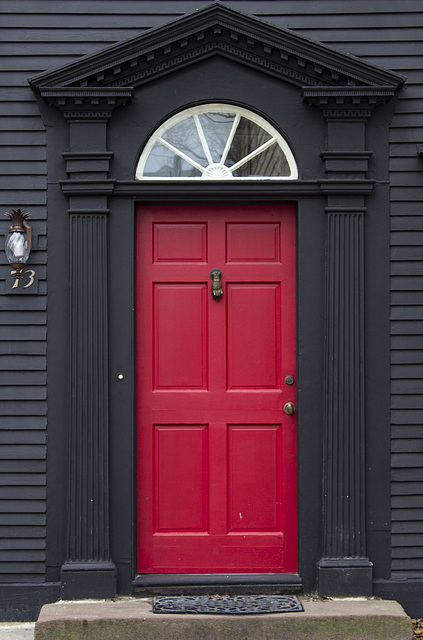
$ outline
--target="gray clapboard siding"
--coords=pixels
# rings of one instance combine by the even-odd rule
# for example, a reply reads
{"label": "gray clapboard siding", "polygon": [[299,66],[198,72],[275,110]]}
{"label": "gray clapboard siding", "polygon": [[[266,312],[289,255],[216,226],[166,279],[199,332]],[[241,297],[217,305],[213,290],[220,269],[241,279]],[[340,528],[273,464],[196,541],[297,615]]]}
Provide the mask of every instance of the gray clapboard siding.
{"label": "gray clapboard siding", "polygon": [[393,549],[392,556],[394,559],[403,558],[423,558],[422,547],[412,547],[410,548],[397,548]]}
{"label": "gray clapboard siding", "polygon": [[401,380],[406,379],[412,379],[414,378],[420,380],[423,376],[423,365],[416,365],[410,364],[406,366],[400,365],[392,365],[391,370],[391,379],[397,378]]}
{"label": "gray clapboard siding", "polygon": [[[422,340],[423,328],[421,324],[423,297],[422,290],[423,254],[421,226],[423,222],[423,207],[421,203],[423,164],[416,154],[416,143],[423,141],[422,113],[423,77],[418,60],[421,56],[421,44],[423,39],[420,33],[418,46],[410,48],[409,53],[414,49],[413,61],[401,51],[401,46],[395,50],[399,57],[392,61],[396,69],[408,78],[391,125],[390,145],[391,197],[391,285],[392,351],[392,436],[392,539],[393,547],[392,574],[398,578],[414,578],[423,576],[422,554],[423,546],[422,528],[423,484],[422,464],[423,460],[422,395]],[[416,348],[415,352],[396,350],[402,346],[407,349]]]}
{"label": "gray clapboard siding", "polygon": [[423,411],[419,410],[413,410],[403,411],[391,410],[392,421],[393,425],[404,425],[406,426],[415,424],[418,425],[423,422]]}
{"label": "gray clapboard siding", "polygon": [[[47,411],[45,401],[35,401],[29,400],[24,402],[20,402],[20,400],[14,400],[12,401],[0,401],[0,411],[3,416],[26,415],[32,415],[37,416],[46,415]],[[19,407],[17,407],[17,402],[19,403]],[[1,452],[0,455],[1,458]]]}
{"label": "gray clapboard siding", "polygon": [[[421,252],[421,247],[407,246],[398,246],[392,247],[391,245],[391,257],[392,265],[396,264],[396,262],[401,260],[412,261],[416,260],[419,261],[422,259]],[[397,304],[401,304],[401,302],[396,303],[394,299],[392,299],[393,305]],[[418,303],[422,303],[421,297]]]}
{"label": "gray clapboard siding", "polygon": [[[366,27],[364,26],[360,29],[353,29],[349,30],[346,28],[339,29],[333,28],[329,30],[309,28],[305,29],[300,27],[295,30],[312,39],[316,39],[320,36],[322,42],[332,46],[337,49],[352,53],[358,57],[365,57],[365,54],[357,51],[357,43],[364,43],[364,48],[369,42],[377,43],[384,46],[385,51],[388,46],[392,47],[392,42],[398,43],[421,40],[422,28],[419,26],[416,27],[412,25],[398,30],[393,24],[382,29],[377,27]],[[352,43],[352,51],[349,50],[349,43]],[[293,28],[289,22],[286,27]]]}
{"label": "gray clapboard siding", "polygon": [[41,550],[27,549],[21,549],[17,550],[13,549],[6,550],[2,550],[2,556],[5,562],[27,563],[30,562],[43,562],[45,559],[45,551]]}
{"label": "gray clapboard siding", "polygon": [[[2,296],[0,310],[0,576],[0,582],[19,583],[35,583],[45,581],[46,441],[46,288],[39,287],[37,296]],[[35,243],[31,258],[31,267],[36,269],[37,278],[46,279],[46,167],[45,130],[32,92],[26,81],[33,69],[41,69],[46,58],[35,54],[31,61],[19,50],[19,40],[14,43],[16,56],[7,50],[7,40],[14,37],[1,29],[3,37],[1,62],[2,75],[6,85],[2,95],[0,114],[0,200],[3,211],[15,206],[30,209]],[[1,253],[0,279],[4,282],[10,276],[10,269]],[[1,247],[8,227],[6,220],[1,227]],[[0,22],[3,27],[3,15]]]}
{"label": "gray clapboard siding", "polygon": [[[21,295],[23,296],[15,295],[13,296],[9,296],[4,303],[3,307],[5,311],[27,311],[31,310],[44,311],[46,308],[46,302],[45,298],[36,298],[33,302],[29,296]],[[35,266],[32,262],[30,266]]]}
{"label": "gray clapboard siding", "polygon": [[45,550],[45,545],[44,540],[35,538],[19,538],[15,539],[8,539],[7,544],[2,540],[0,543],[0,549],[11,550],[16,550],[21,549],[25,550],[31,548],[35,550]]}
{"label": "gray clapboard siding", "polygon": [[46,496],[46,492],[45,487],[36,485],[37,486],[27,485],[20,485],[12,487],[0,486],[0,500],[4,499],[4,498],[16,500],[24,500],[22,499],[43,501]]}
{"label": "gray clapboard siding", "polygon": [[[139,34],[144,29],[135,27],[129,28],[117,28],[115,23],[109,28],[97,29],[92,27],[89,31],[89,38],[86,30],[75,28],[67,30],[63,28],[42,28],[37,29],[31,28],[23,28],[11,29],[6,41],[13,35],[17,42],[50,42],[56,45],[55,52],[52,57],[60,56],[60,49],[63,42],[79,43],[79,53],[74,57],[76,58],[85,53],[91,53],[109,45]],[[87,40],[99,45],[85,51],[85,44]],[[27,77],[32,77],[30,72]]]}
{"label": "gray clapboard siding", "polygon": [[2,472],[0,475],[0,486],[10,486],[13,482],[13,486],[17,487],[18,486],[45,486],[46,483],[44,475],[40,473],[15,473],[12,475],[8,473]]}
{"label": "gray clapboard siding", "polygon": [[19,371],[26,370],[39,370],[44,371],[46,368],[46,358],[41,356],[17,355],[0,355],[0,370],[10,371],[15,369]]}
{"label": "gray clapboard siding", "polygon": [[2,471],[5,473],[32,473],[30,472],[44,474],[46,470],[46,466],[45,459],[38,460],[36,459],[26,459],[22,458],[17,460],[2,460]]}
{"label": "gray clapboard siding", "polygon": [[[45,146],[32,146],[28,148],[15,146],[0,146],[1,151],[2,165],[10,164],[11,162],[15,163],[19,166],[21,162],[28,163],[33,162],[38,167],[38,161],[42,162],[43,172],[45,172],[45,164],[41,161],[46,161],[46,151]],[[32,165],[30,170],[33,170]]]}
{"label": "gray clapboard siding", "polygon": [[392,395],[391,406],[395,409],[401,408],[402,409],[410,409],[423,408],[423,399],[421,394],[413,395],[401,394],[403,395]]}
{"label": "gray clapboard siding", "polygon": [[[13,429],[3,429],[0,433],[0,444],[46,444],[46,435],[44,431],[33,430],[29,431],[16,431]],[[2,471],[0,470],[0,476]]]}
{"label": "gray clapboard siding", "polygon": [[34,548],[37,548],[38,542],[40,538],[43,545],[44,544],[45,532],[43,527],[35,526],[21,527],[23,526],[0,526],[0,538],[7,541],[14,540],[18,541],[19,539],[34,540]]}
{"label": "gray clapboard siding", "polygon": [[398,497],[394,497],[392,503],[394,507],[401,508],[423,508],[423,496],[408,496],[402,499]]}
{"label": "gray clapboard siding", "polygon": [[413,320],[408,322],[404,321],[398,321],[392,322],[391,329],[393,335],[395,335],[407,333],[407,335],[421,335],[423,331],[423,322]]}
{"label": "gray clapboard siding", "polygon": [[[10,146],[17,146],[24,145],[25,147],[38,146],[45,147],[45,136],[43,131],[33,131],[21,132],[19,129],[14,131],[6,131],[2,133],[1,140],[3,145]],[[15,126],[18,127],[18,122]]]}
{"label": "gray clapboard siding", "polygon": [[[405,305],[400,307],[393,306],[391,310],[391,320],[416,319],[418,320],[423,319],[423,305]],[[410,264],[412,269],[413,262],[410,263],[406,262],[406,265]],[[398,265],[402,265],[401,261]]]}
{"label": "gray clapboard siding", "polygon": [[24,172],[29,175],[45,175],[45,162],[41,161],[37,162],[33,158],[32,160],[26,159],[24,161],[17,159],[10,161],[0,161],[0,171],[3,176],[20,175]]}
{"label": "gray clapboard siding", "polygon": [[[10,116],[35,117],[39,118],[39,113],[37,107],[37,105],[32,102],[24,101],[19,102],[11,101],[2,101],[0,104],[0,116]],[[13,123],[16,124],[16,121]]]}
{"label": "gray clapboard siding", "polygon": [[[423,509],[419,509],[415,508],[411,509],[404,508],[400,509],[394,511],[393,516],[393,521],[402,521],[411,519],[416,520],[423,520]],[[410,550],[404,549],[403,552],[402,557],[413,557],[414,554],[410,555]]]}
{"label": "gray clapboard siding", "polygon": [[[423,473],[421,468],[403,468],[399,469],[392,469],[392,480],[400,482],[403,481],[423,481]],[[400,503],[407,507],[407,502],[405,498],[403,498]],[[422,502],[423,502],[422,496],[414,496]]]}
{"label": "gray clapboard siding", "polygon": [[[408,217],[404,216],[399,217],[391,217],[391,229],[394,231],[405,231],[410,229],[415,231],[419,231],[423,230],[423,221],[421,216]],[[419,175],[411,172],[407,175],[411,175],[414,179],[418,179]],[[420,255],[421,260],[423,256]],[[401,171],[401,176],[403,175]]]}
{"label": "gray clapboard siding", "polygon": [[401,393],[406,394],[419,394],[421,391],[421,379],[411,379],[403,378],[399,380],[392,380],[391,385],[391,389],[393,394],[397,394]]}
{"label": "gray clapboard siding", "polygon": [[[28,311],[24,314],[18,312],[12,311],[5,311],[0,314],[0,324],[10,326],[15,325],[41,325],[45,326],[46,322],[46,313],[44,312],[31,311],[31,312]],[[27,364],[30,366],[30,363]]]}

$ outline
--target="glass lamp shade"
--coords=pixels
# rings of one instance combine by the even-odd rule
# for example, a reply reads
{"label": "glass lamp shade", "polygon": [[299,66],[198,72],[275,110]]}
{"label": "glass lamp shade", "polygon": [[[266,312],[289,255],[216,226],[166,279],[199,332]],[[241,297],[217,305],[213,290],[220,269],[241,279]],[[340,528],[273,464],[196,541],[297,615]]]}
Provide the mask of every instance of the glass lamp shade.
{"label": "glass lamp shade", "polygon": [[30,243],[27,233],[20,231],[10,231],[6,238],[5,250],[8,261],[15,269],[21,268],[27,263],[30,252]]}

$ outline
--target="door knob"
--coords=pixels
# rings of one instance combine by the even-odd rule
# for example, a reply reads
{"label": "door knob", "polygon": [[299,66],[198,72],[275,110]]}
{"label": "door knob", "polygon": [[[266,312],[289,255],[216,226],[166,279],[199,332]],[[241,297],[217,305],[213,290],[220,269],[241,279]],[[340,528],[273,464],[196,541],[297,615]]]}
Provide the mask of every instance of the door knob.
{"label": "door knob", "polygon": [[291,402],[287,402],[284,406],[283,408],[285,413],[288,415],[292,415],[296,412],[296,408],[295,404]]}

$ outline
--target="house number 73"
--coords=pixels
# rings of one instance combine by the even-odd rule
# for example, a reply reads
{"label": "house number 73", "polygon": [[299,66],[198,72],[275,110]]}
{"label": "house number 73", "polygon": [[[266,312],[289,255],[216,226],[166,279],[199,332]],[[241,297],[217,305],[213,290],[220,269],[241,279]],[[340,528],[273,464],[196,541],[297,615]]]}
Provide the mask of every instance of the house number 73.
{"label": "house number 73", "polygon": [[[30,269],[25,271],[22,273],[28,274],[29,282],[21,288],[25,289],[31,286],[34,282],[35,275],[35,271]],[[19,282],[22,278],[20,278],[16,277],[13,285],[12,289],[18,288]],[[12,275],[13,275],[17,273],[17,271],[12,269],[11,274]]]}

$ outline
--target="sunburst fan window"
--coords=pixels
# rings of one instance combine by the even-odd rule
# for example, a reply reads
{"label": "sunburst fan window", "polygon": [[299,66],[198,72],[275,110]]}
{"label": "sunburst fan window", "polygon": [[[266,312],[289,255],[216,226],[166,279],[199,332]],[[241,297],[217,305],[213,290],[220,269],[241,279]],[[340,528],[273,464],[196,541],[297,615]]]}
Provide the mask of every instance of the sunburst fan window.
{"label": "sunburst fan window", "polygon": [[148,141],[141,155],[136,172],[136,179],[143,180],[293,180],[298,179],[298,170],[292,153],[287,143],[278,131],[263,118],[248,110],[225,104],[210,104],[183,110],[165,122]]}

